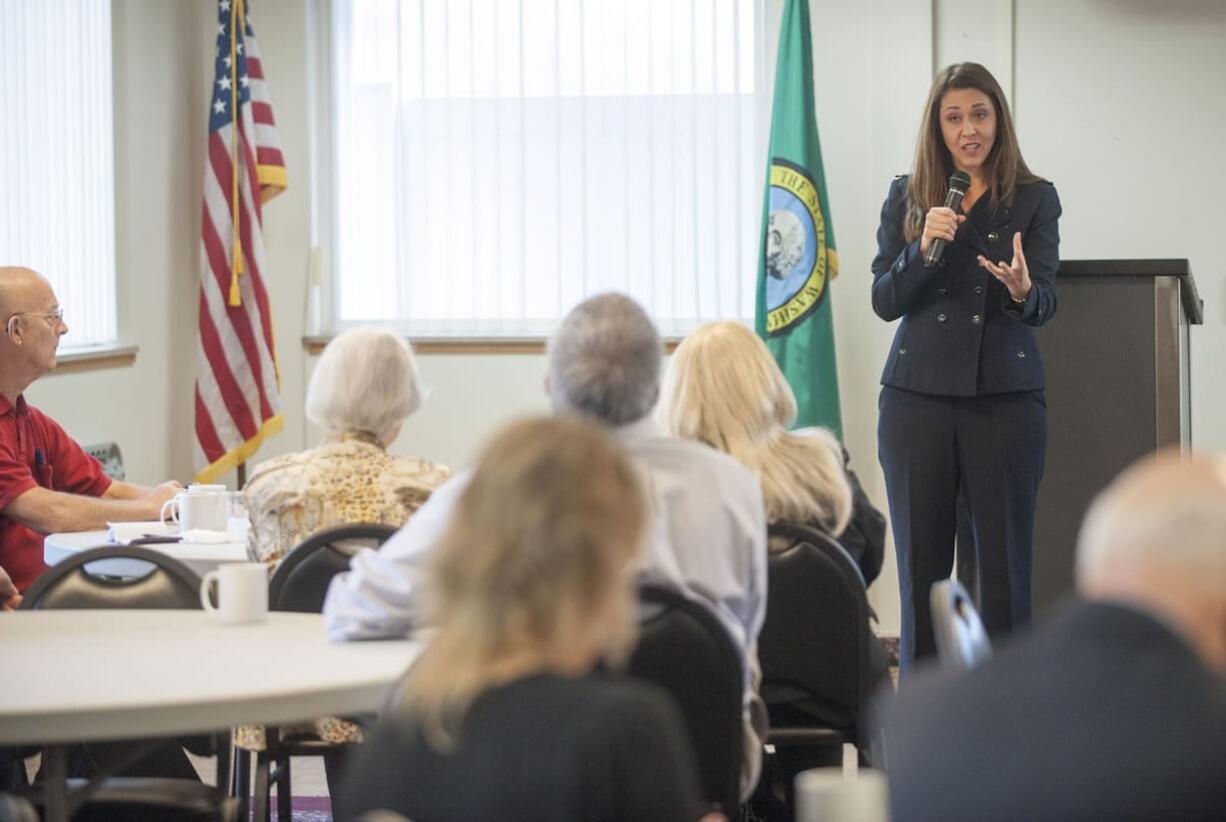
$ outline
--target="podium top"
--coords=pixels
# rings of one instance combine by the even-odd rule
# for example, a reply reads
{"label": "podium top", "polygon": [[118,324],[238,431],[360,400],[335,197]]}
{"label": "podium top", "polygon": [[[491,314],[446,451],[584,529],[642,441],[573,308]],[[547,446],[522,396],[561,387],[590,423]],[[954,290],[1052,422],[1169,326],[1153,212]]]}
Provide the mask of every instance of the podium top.
{"label": "podium top", "polygon": [[1100,260],[1062,260],[1058,277],[1176,277],[1181,279],[1181,302],[1190,325],[1203,325],[1203,302],[1200,297],[1187,259],[1104,259]]}

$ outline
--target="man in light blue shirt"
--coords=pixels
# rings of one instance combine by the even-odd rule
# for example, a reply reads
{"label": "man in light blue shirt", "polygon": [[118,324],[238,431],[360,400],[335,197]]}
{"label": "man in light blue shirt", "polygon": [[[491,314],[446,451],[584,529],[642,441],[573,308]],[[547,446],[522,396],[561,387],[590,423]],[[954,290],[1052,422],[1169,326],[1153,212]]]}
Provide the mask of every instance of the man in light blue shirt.
{"label": "man in light blue shirt", "polygon": [[[581,413],[609,425],[640,468],[652,502],[652,520],[641,562],[640,581],[663,584],[712,609],[744,654],[746,744],[742,783],[743,796],[754,788],[760,768],[761,743],[766,731],[765,711],[756,693],[759,676],[756,641],[765,616],[767,573],[766,525],[762,493],[756,477],[736,460],[702,444],[661,434],[650,416],[658,397],[662,350],[659,334],[641,307],[627,296],[608,292],[583,301],[564,320],[549,346],[546,386],[555,413]],[[349,571],[334,578],[323,607],[328,633],[336,641],[403,636],[422,624],[422,590],[433,549],[451,521],[452,512],[471,475],[464,470],[436,490],[405,527],[377,550],[366,549],[353,558]]]}

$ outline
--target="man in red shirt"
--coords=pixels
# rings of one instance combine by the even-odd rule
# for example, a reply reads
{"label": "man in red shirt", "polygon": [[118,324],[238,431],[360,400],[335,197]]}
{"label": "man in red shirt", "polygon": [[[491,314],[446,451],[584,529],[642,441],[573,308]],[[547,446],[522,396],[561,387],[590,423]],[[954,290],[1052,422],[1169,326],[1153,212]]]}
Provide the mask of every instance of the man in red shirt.
{"label": "man in red shirt", "polygon": [[68,331],[59,303],[49,282],[31,269],[0,266],[0,320],[4,323],[0,340],[0,562],[18,591],[24,592],[44,570],[43,543],[45,533],[105,529],[107,521],[157,520],[162,506],[181,486],[173,480],[151,489],[111,479],[103,473],[100,463],[83,452],[55,421],[26,403],[23,392],[37,379],[55,368],[59,338]]}

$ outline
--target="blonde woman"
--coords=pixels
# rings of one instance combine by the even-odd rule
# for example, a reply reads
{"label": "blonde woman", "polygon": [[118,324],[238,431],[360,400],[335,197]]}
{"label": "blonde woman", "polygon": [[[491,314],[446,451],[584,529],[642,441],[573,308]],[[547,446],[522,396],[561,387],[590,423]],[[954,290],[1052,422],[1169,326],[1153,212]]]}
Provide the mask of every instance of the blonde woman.
{"label": "blonde woman", "polygon": [[608,433],[574,417],[522,421],[506,428],[486,447],[433,557],[426,603],[435,632],[406,679],[401,702],[356,757],[338,799],[338,819],[375,809],[389,809],[415,820],[693,820],[699,816],[696,767],[678,716],[662,695],[644,684],[588,676],[599,659],[625,654],[633,639],[635,622],[632,571],[644,533],[648,506],[635,472]]}
{"label": "blonde woman", "polygon": [[[313,533],[348,523],[377,523],[402,527],[436,487],[451,476],[448,467],[420,459],[386,453],[407,419],[422,405],[424,394],[412,349],[403,337],[389,330],[359,327],[340,334],[326,346],[312,374],[305,402],[306,417],[326,433],[322,443],[314,448],[273,458],[256,467],[243,491],[251,521],[249,553],[274,571],[289,551]],[[334,744],[361,742],[363,737],[357,724],[333,717],[316,718],[307,730]],[[235,730],[235,744],[247,750],[261,751],[267,746],[263,726],[243,726]],[[330,787],[335,784],[345,753],[336,748],[323,757]]]}
{"label": "blonde woman", "polygon": [[846,454],[828,430],[816,428],[788,431],[798,412],[794,394],[763,341],[751,330],[736,322],[708,322],[687,336],[677,348],[668,366],[660,411],[663,423],[673,435],[703,442],[738,459],[756,473],[763,490],[768,521],[787,520],[807,524],[838,539],[857,562],[867,584],[880,572],[884,546],[885,520],[864,495],[855,476],[846,469]]}

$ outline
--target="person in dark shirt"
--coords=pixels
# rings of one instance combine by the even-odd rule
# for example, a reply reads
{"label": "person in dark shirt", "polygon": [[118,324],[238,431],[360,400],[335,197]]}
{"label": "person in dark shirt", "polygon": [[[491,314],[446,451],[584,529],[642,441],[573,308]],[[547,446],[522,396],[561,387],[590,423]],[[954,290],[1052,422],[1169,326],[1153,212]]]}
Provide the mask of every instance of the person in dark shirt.
{"label": "person in dark shirt", "polygon": [[1079,537],[1076,574],[1079,598],[985,663],[967,672],[921,671],[902,684],[896,696],[884,695],[880,708],[891,797],[891,818],[897,822],[1007,820],[1220,820],[1226,812],[1226,536],[1226,458],[1189,457],[1175,450],[1145,459],[1115,480],[1091,507]]}
{"label": "person in dark shirt", "polygon": [[387,809],[419,822],[450,820],[696,820],[701,814],[696,763],[675,708],[662,693],[647,684],[595,677],[590,672],[600,660],[624,658],[633,642],[636,610],[631,582],[648,515],[646,498],[634,469],[607,432],[573,416],[523,421],[504,429],[485,449],[436,552],[425,596],[435,631],[407,676],[397,701],[352,761],[336,801],[337,819]]}

